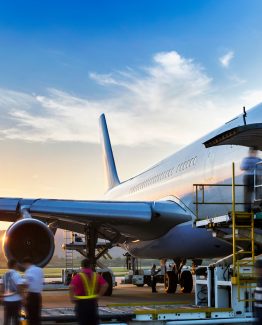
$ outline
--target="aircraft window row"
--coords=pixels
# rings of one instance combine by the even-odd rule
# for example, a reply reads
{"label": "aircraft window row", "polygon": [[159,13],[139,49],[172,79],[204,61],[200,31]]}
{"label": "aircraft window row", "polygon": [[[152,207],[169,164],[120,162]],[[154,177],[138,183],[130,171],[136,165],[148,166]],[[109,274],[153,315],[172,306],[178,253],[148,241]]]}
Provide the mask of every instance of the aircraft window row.
{"label": "aircraft window row", "polygon": [[173,169],[175,168],[173,168],[154,176],[143,182],[132,188],[131,189],[130,191],[131,193],[144,189],[144,188],[159,182],[160,181],[171,176],[173,173]]}
{"label": "aircraft window row", "polygon": [[[175,168],[175,167],[172,168],[163,172],[148,179],[132,188],[131,189],[130,191],[131,193],[144,189],[144,188],[154,184],[172,176],[174,172]],[[193,158],[178,165],[177,169],[176,167],[176,172],[181,171],[194,165],[195,165],[196,159],[196,157]]]}
{"label": "aircraft window row", "polygon": [[146,180],[135,186],[130,189],[130,193],[133,193],[141,190],[149,186],[159,182],[167,178],[171,177],[174,173],[175,172],[183,171],[184,170],[195,165],[197,157],[194,157],[178,165],[177,168],[175,167],[169,169]]}
{"label": "aircraft window row", "polygon": [[183,162],[177,166],[177,168],[176,172],[180,172],[195,165],[196,164],[197,156],[194,157],[188,160]]}

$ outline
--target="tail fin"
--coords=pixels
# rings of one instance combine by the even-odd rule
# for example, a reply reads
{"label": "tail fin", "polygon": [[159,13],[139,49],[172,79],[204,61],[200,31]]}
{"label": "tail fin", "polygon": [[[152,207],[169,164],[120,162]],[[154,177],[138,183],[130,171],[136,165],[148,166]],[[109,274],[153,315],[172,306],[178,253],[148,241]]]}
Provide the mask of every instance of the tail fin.
{"label": "tail fin", "polygon": [[100,117],[100,127],[101,141],[103,153],[104,167],[105,165],[106,175],[107,179],[108,189],[110,189],[114,187],[120,183],[117,172],[115,163],[111,144],[108,130],[106,121],[105,116],[103,113]]}

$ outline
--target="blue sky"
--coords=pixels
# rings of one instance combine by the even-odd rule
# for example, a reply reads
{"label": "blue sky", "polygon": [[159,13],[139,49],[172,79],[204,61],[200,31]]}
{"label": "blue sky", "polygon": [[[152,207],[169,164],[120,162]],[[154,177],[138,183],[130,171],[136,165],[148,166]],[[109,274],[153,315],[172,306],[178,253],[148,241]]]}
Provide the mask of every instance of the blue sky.
{"label": "blue sky", "polygon": [[102,111],[106,113],[121,179],[129,177],[225,122],[241,112],[244,105],[248,108],[262,100],[262,23],[261,16],[262,2],[258,0],[228,0],[118,1],[5,1],[0,2],[0,118],[1,179],[0,194],[14,196],[92,198],[101,195],[104,191],[98,131],[98,118]]}
{"label": "blue sky", "polygon": [[165,1],[140,1],[26,1],[0,2],[0,71],[0,85],[23,91],[43,91],[48,87],[58,88],[83,95],[91,95],[93,91],[100,92],[88,78],[88,72],[108,73],[128,66],[137,68],[148,64],[153,54],[158,52],[175,50],[184,57],[192,58],[203,65],[210,74],[214,73],[222,80],[224,76],[218,64],[218,58],[232,49],[236,55],[231,68],[245,78],[256,79],[257,69],[261,67],[261,15],[262,1],[250,0],[226,1],[222,0],[198,1],[181,0]]}

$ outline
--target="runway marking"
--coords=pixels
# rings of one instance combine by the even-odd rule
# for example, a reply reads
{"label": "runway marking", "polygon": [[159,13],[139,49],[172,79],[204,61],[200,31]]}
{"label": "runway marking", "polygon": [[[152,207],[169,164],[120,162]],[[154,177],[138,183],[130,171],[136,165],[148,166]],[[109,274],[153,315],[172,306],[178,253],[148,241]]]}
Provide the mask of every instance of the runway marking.
{"label": "runway marking", "polygon": [[146,301],[148,302],[144,302],[126,303],[119,303],[107,304],[106,306],[110,307],[127,306],[148,306],[167,305],[184,305],[188,304],[188,305],[192,303],[192,301],[179,301],[173,302],[175,301],[169,302],[151,302]]}

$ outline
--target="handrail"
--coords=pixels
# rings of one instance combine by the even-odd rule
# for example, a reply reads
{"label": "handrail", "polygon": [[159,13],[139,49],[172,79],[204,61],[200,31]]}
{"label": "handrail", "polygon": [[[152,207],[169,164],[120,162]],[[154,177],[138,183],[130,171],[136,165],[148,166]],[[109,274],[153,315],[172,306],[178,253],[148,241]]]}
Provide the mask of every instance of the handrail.
{"label": "handrail", "polygon": [[[262,187],[262,165],[262,161],[257,163],[256,162],[256,166],[254,170],[254,201],[261,201],[262,199],[262,198],[262,192],[258,189]],[[259,184],[258,181],[258,180],[261,181]],[[259,194],[261,194],[261,195],[257,196],[257,194]],[[258,170],[260,171],[258,174]],[[258,192],[258,191],[261,192],[259,193]]]}
{"label": "handrail", "polygon": [[[252,299],[241,296],[243,286],[246,290],[250,290],[254,288],[254,281],[253,277],[254,273],[255,253],[255,243],[254,220],[254,212],[238,211],[236,209],[236,204],[245,204],[243,203],[236,202],[236,188],[240,186],[242,187],[247,185],[241,184],[235,184],[235,164],[233,161],[232,166],[232,184],[192,184],[195,188],[196,200],[196,221],[198,221],[199,213],[199,204],[229,204],[232,206],[230,214],[231,218],[232,235],[233,263],[233,273],[231,278],[232,284],[237,285],[237,289],[238,301],[252,302]],[[205,202],[205,187],[212,187],[231,187],[232,191],[232,202]],[[244,272],[244,275],[241,274],[241,266],[250,267],[250,272],[248,273]],[[245,240],[245,244],[240,251],[239,249],[239,241],[242,241]],[[249,257],[251,258],[247,261],[241,259]],[[198,194],[201,190],[202,197]],[[262,182],[262,172],[260,176]],[[262,161],[258,164],[262,165]],[[262,183],[259,187],[262,187]],[[256,174],[255,177],[255,181],[256,181]]]}
{"label": "handrail", "polygon": [[[199,183],[195,183],[194,182],[193,187],[195,187],[195,201],[193,202],[196,206],[196,221],[200,220],[199,219],[199,205],[226,205],[224,204],[230,205],[232,204],[232,200],[231,202],[206,202],[205,199],[205,187],[232,187],[232,184],[219,184]],[[234,184],[234,187],[243,187],[247,185],[241,184]],[[235,205],[242,205],[245,203],[243,202],[235,202]],[[202,196],[199,199],[199,192],[201,191]]]}
{"label": "handrail", "polygon": [[235,204],[235,165],[233,161],[232,166],[232,221],[233,245],[233,274],[235,277],[236,269],[236,263],[237,259],[236,252],[236,223]]}

